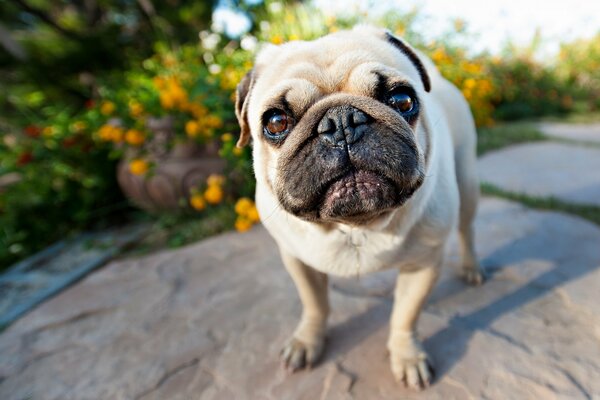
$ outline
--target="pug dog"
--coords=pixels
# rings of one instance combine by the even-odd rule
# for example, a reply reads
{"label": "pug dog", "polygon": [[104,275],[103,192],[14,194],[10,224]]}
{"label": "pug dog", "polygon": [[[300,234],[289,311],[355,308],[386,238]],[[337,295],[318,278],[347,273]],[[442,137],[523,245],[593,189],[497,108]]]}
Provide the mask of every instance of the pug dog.
{"label": "pug dog", "polygon": [[420,389],[430,385],[433,377],[432,362],[416,335],[416,323],[425,301],[437,279],[443,262],[445,244],[452,230],[457,226],[462,250],[462,275],[469,284],[482,284],[483,275],[475,256],[472,225],[479,194],[479,188],[475,165],[476,130],[469,106],[459,90],[440,75],[430,60],[388,31],[368,26],[360,26],[350,30],[333,33],[313,41],[295,41],[261,49],[253,67],[237,87],[236,112],[241,130],[238,146],[244,146],[252,140],[256,186],[256,204],[263,224],[277,244],[284,264],[296,286],[303,308],[299,323],[281,353],[284,366],[293,371],[313,365],[324,352],[328,313],[328,275],[355,276],[391,268],[398,270],[388,343],[391,369],[395,378],[411,388]]}

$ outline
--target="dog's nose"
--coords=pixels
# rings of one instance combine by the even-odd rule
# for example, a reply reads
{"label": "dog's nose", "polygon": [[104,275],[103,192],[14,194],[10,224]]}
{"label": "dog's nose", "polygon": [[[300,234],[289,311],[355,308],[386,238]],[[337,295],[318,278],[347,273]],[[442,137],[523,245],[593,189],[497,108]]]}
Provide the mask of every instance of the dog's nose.
{"label": "dog's nose", "polygon": [[367,128],[367,124],[370,118],[363,112],[351,106],[344,105],[330,108],[325,114],[317,126],[317,131],[321,139],[328,145],[334,147],[343,147],[357,142],[363,135]]}

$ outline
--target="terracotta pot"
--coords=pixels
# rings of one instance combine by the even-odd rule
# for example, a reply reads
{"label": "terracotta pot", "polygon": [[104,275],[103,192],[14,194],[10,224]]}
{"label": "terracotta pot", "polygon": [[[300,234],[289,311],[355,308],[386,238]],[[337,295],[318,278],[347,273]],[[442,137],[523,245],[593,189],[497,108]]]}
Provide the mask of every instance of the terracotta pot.
{"label": "terracotta pot", "polygon": [[129,170],[129,161],[134,157],[132,153],[127,154],[118,166],[117,176],[120,187],[126,196],[139,207],[150,212],[176,210],[189,207],[188,200],[191,188],[206,183],[206,178],[211,174],[218,174],[223,173],[225,166],[225,161],[218,156],[218,146],[217,141],[201,145],[191,141],[178,142],[170,149],[168,145],[175,136],[172,118],[168,118],[149,119],[147,125],[149,130],[153,132],[153,137],[146,145],[145,149],[149,154],[148,159],[154,163],[153,173],[143,176],[133,175]]}

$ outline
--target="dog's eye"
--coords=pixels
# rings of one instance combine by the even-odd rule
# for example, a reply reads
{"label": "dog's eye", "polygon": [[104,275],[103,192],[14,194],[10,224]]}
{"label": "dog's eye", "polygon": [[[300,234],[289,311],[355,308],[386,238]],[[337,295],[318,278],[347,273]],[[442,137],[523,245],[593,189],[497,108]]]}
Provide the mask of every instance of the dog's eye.
{"label": "dog's eye", "polygon": [[264,129],[265,133],[269,138],[274,139],[281,139],[289,130],[292,123],[292,119],[282,110],[275,109],[270,111],[265,115],[264,122]]}
{"label": "dog's eye", "polygon": [[403,92],[397,92],[390,95],[389,100],[389,104],[398,111],[403,114],[410,114],[415,108],[415,101],[413,97],[407,93]]}

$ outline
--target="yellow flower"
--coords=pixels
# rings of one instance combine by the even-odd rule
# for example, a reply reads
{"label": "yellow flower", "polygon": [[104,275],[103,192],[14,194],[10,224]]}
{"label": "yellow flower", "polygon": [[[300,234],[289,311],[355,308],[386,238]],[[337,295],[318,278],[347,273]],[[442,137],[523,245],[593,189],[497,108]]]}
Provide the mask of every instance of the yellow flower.
{"label": "yellow flower", "polygon": [[257,209],[255,205],[254,204],[250,210],[248,210],[247,217],[251,222],[255,223],[261,220]]}
{"label": "yellow flower", "polygon": [[135,159],[129,162],[129,169],[132,174],[137,175],[141,175],[145,174],[148,170],[149,169],[149,165],[147,161],[142,159]]}
{"label": "yellow flower", "polygon": [[228,142],[233,140],[233,135],[230,133],[225,133],[221,136],[221,140],[224,142]]}
{"label": "yellow flower", "polygon": [[201,194],[195,194],[191,196],[190,200],[190,204],[194,209],[200,211],[206,208],[206,202]]}
{"label": "yellow flower", "polygon": [[217,204],[221,202],[224,196],[223,189],[218,185],[209,185],[209,186],[204,193],[204,197],[206,201],[210,204]]}
{"label": "yellow flower", "polygon": [[464,82],[463,87],[466,89],[470,89],[468,90],[475,88],[476,84],[476,83],[475,79],[471,78],[467,78]]}
{"label": "yellow flower", "polygon": [[189,137],[193,138],[197,136],[200,131],[200,126],[198,122],[193,120],[191,120],[186,123],[185,128],[186,133]]}
{"label": "yellow flower", "polygon": [[235,228],[238,232],[242,233],[247,231],[252,227],[252,223],[249,219],[242,217],[238,217],[235,222]]}
{"label": "yellow flower", "polygon": [[223,124],[223,121],[218,116],[214,115],[210,115],[206,117],[204,121],[205,121],[206,125],[212,128],[221,128]]}
{"label": "yellow flower", "polygon": [[234,155],[239,156],[243,154],[243,149],[239,147],[234,147],[232,151]]}
{"label": "yellow flower", "polygon": [[109,101],[106,101],[101,104],[100,111],[102,114],[107,116],[113,114],[116,108],[114,103]]}
{"label": "yellow flower", "polygon": [[225,181],[225,177],[221,175],[216,174],[212,174],[207,178],[207,182],[208,186],[221,186]]}
{"label": "yellow flower", "polygon": [[236,203],[234,209],[237,214],[243,216],[247,216],[248,212],[254,207],[254,202],[250,199],[246,197],[241,197]]}
{"label": "yellow flower", "polygon": [[177,61],[175,57],[171,54],[168,54],[163,58],[163,62],[164,66],[168,68],[173,66],[176,65]]}
{"label": "yellow flower", "polygon": [[164,109],[170,109],[174,108],[175,104],[175,102],[173,98],[170,93],[171,92],[161,92],[159,96],[160,101],[161,105]]}
{"label": "yellow flower", "polygon": [[299,40],[299,36],[295,34],[290,34],[288,38],[290,41],[294,41]]}
{"label": "yellow flower", "polygon": [[283,39],[280,35],[276,35],[272,37],[271,40],[272,43],[278,45],[283,43]]}
{"label": "yellow flower", "polygon": [[73,123],[71,127],[72,129],[75,133],[79,133],[83,131],[83,130],[87,128],[87,124],[83,121],[77,121]]}
{"label": "yellow flower", "polygon": [[112,139],[112,129],[113,127],[109,125],[103,125],[98,131],[98,137],[103,141],[111,141]]}
{"label": "yellow flower", "polygon": [[187,111],[189,111],[196,119],[200,119],[200,118],[205,116],[208,112],[208,109],[202,105],[197,103],[188,103],[187,106]]}
{"label": "yellow flower", "polygon": [[144,108],[140,103],[134,102],[130,102],[129,105],[129,111],[131,116],[135,118],[137,118],[141,116],[144,112]]}
{"label": "yellow flower", "polygon": [[46,137],[50,137],[54,135],[55,134],[55,130],[54,127],[50,126],[46,126],[48,127],[43,128],[42,133],[42,135]]}
{"label": "yellow flower", "polygon": [[125,140],[128,144],[136,146],[138,146],[144,143],[145,139],[145,137],[144,133],[138,130],[134,129],[131,129],[126,132],[125,136]]}
{"label": "yellow flower", "polygon": [[123,139],[124,133],[122,128],[113,126],[111,134],[112,136],[111,140],[116,143],[119,143],[123,141]]}

